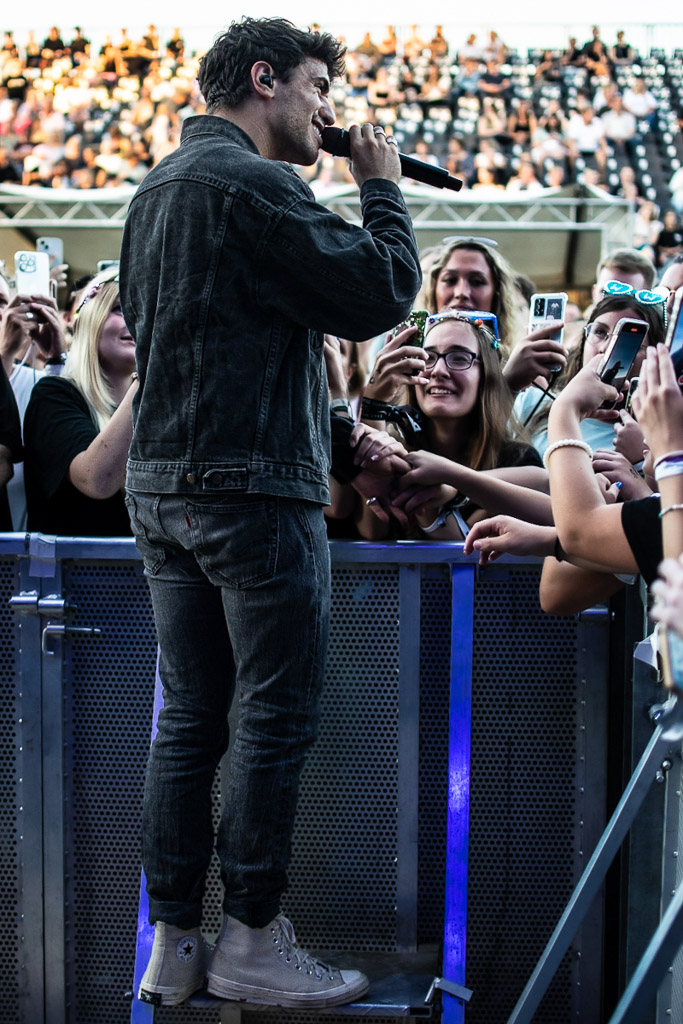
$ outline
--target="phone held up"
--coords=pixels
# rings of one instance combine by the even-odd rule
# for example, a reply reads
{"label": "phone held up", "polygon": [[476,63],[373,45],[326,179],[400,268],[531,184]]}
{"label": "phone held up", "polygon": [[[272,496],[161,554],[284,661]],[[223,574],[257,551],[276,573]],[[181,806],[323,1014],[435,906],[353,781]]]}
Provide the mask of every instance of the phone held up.
{"label": "phone held up", "polygon": [[14,253],[15,269],[15,287],[18,295],[29,295],[53,297],[50,275],[50,258],[46,252],[41,252],[21,250]]}
{"label": "phone held up", "polygon": [[[558,293],[536,293],[532,295],[530,300],[528,329],[530,333],[539,327],[548,325],[551,320],[564,321],[565,314],[568,297],[567,293],[560,292]],[[560,328],[550,336],[550,340],[556,341],[561,343],[563,339],[563,328]]]}
{"label": "phone held up", "polygon": [[[611,340],[598,368],[598,374],[602,381],[611,385],[621,392],[627,379],[641,345],[645,342],[648,331],[648,325],[644,321],[627,318],[622,318],[617,323],[613,331]],[[601,408],[612,409],[617,405],[618,402],[605,402]]]}
{"label": "phone held up", "polygon": [[665,342],[671,357],[678,381],[679,387],[683,388],[683,287],[676,290],[671,316],[668,327]]}

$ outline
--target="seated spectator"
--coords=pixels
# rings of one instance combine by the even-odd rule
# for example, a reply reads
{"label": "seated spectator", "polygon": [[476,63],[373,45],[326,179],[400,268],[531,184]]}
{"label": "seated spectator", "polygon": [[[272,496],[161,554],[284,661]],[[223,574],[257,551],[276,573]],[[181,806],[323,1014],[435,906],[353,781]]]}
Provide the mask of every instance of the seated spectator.
{"label": "seated spectator", "polygon": [[576,37],[569,37],[567,48],[561,59],[562,65],[566,67],[585,67],[586,59],[583,48],[579,46]]}
{"label": "seated spectator", "polygon": [[638,121],[644,121],[648,123],[650,128],[654,127],[657,108],[657,102],[653,94],[647,87],[643,78],[639,76],[633,79],[632,85],[624,90],[623,97],[623,104],[626,110],[635,116]]}
{"label": "seated spectator", "polygon": [[449,47],[448,41],[443,37],[443,25],[436,25],[435,34],[431,40],[428,47],[432,60],[436,61],[440,61],[448,57]]}
{"label": "seated spectator", "polygon": [[636,139],[637,125],[634,115],[625,109],[621,95],[617,94],[610,102],[608,111],[602,115],[600,119],[603,126],[605,137],[616,149],[625,149],[627,153],[631,153],[631,143]]}
{"label": "seated spectator", "polygon": [[507,141],[507,125],[505,113],[504,101],[495,99],[489,96],[484,96],[482,103],[482,110],[477,122],[477,136],[479,140],[486,139],[494,139],[500,142]]}
{"label": "seated spectator", "polygon": [[513,192],[524,192],[528,194],[536,194],[543,190],[543,184],[537,179],[531,156],[527,154],[523,154],[519,162],[519,166],[516,174],[510,177],[506,186],[506,191]]}
{"label": "seated spectator", "polygon": [[75,65],[85,62],[90,52],[90,41],[83,36],[81,27],[75,26],[75,34],[68,47],[70,54]]}
{"label": "seated spectator", "polygon": [[66,47],[57,27],[53,26],[49,31],[49,36],[43,41],[41,53],[44,62],[50,61],[57,57],[62,56],[66,51]]}
{"label": "seated spectator", "polygon": [[611,67],[606,47],[599,36],[599,30],[598,26],[593,26],[591,40],[584,45],[583,52],[586,68],[594,75],[600,77],[606,77],[611,76]]}
{"label": "seated spectator", "polygon": [[133,379],[135,364],[134,343],[126,327],[119,307],[117,271],[111,269],[91,281],[78,309],[72,344],[62,376],[40,379],[32,392],[24,420],[25,470],[29,530],[71,536],[122,536],[131,533],[123,498],[126,460],[132,434],[132,399],[138,385]]}
{"label": "seated spectator", "polygon": [[507,160],[494,139],[486,138],[480,138],[478,150],[473,159],[475,174],[475,181],[480,168],[490,172],[496,185],[503,185],[507,177]]}
{"label": "seated spectator", "polygon": [[655,257],[655,263],[657,267],[663,267],[672,259],[679,255],[683,249],[683,232],[675,210],[670,209],[664,213],[662,229],[659,233],[654,243]]}
{"label": "seated spectator", "polygon": [[421,56],[427,47],[426,43],[419,35],[417,25],[412,25],[410,29],[410,34],[403,44],[403,51],[404,57],[411,61]]}
{"label": "seated spectator", "polygon": [[581,113],[574,116],[570,119],[567,132],[570,160],[575,168],[577,158],[581,157],[586,161],[594,160],[599,170],[603,171],[606,163],[607,153],[604,128],[600,119],[596,117],[592,106],[586,106]]}
{"label": "seated spectator", "polygon": [[398,47],[398,41],[393,26],[387,25],[385,38],[378,44],[378,48],[384,60],[388,61],[392,59],[396,56]]}
{"label": "seated spectator", "polygon": [[479,61],[473,58],[467,58],[461,64],[460,69],[453,83],[453,92],[456,98],[461,94],[474,95],[477,93],[481,76]]}
{"label": "seated spectator", "polygon": [[637,207],[634,219],[633,247],[644,251],[654,263],[655,256],[654,247],[658,236],[663,228],[662,222],[658,219],[659,208],[652,200],[645,200]]}
{"label": "seated spectator", "polygon": [[625,67],[632,64],[635,56],[633,49],[625,40],[625,32],[619,29],[616,36],[616,43],[609,49],[609,58],[613,65]]}
{"label": "seated spectator", "polygon": [[456,137],[451,137],[448,142],[444,165],[450,174],[460,178],[466,183],[474,176],[474,161],[472,156],[464,147],[461,140]]}
{"label": "seated spectator", "polygon": [[167,55],[177,62],[181,61],[184,55],[185,48],[185,44],[179,27],[174,27],[171,38],[166,42],[166,49]]}
{"label": "seated spectator", "polygon": [[544,84],[555,85],[560,85],[564,79],[561,55],[550,49],[543,50],[541,61],[535,66],[534,83],[535,94],[538,95],[542,93]]}
{"label": "seated spectator", "polygon": [[467,38],[466,42],[458,49],[458,63],[463,64],[470,59],[479,63],[484,60],[483,49],[477,42],[477,37],[475,33],[471,33]]}
{"label": "seated spectator", "polygon": [[500,63],[490,58],[486,63],[486,70],[480,79],[479,86],[479,90],[487,96],[506,100],[511,88],[511,81],[509,77],[502,72]]}
{"label": "seated spectator", "polygon": [[494,61],[499,65],[505,62],[507,55],[507,48],[495,30],[489,30],[489,38],[483,53],[483,57],[486,62],[490,61]]}
{"label": "seated spectator", "polygon": [[507,123],[507,132],[513,143],[525,149],[529,148],[532,136],[537,128],[537,122],[533,108],[529,101],[524,98],[514,103]]}

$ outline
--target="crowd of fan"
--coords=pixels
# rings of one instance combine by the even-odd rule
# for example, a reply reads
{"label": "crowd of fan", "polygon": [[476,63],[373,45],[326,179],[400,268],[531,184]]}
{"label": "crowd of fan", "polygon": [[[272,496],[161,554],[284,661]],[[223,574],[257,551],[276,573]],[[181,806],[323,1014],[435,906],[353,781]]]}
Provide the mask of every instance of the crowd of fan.
{"label": "crowd of fan", "polygon": [[[327,511],[331,537],[461,540],[485,560],[507,552],[547,554],[541,596],[547,610],[565,613],[613,593],[628,572],[654,580],[662,555],[683,553],[683,395],[663,343],[677,288],[683,289],[683,242],[674,210],[668,211],[660,233],[600,261],[589,309],[567,304],[561,341],[556,316],[540,326],[528,324],[531,283],[516,272],[489,238],[451,238],[423,255],[424,286],[416,301],[425,333],[412,322],[365,346],[327,336],[325,346],[333,438],[332,501]],[[135,345],[120,312],[117,267],[77,283],[60,311],[52,299],[12,294],[11,283],[0,274],[0,503],[0,526],[45,533],[116,536],[130,531],[122,494],[136,388]],[[594,135],[593,169],[598,177],[608,165],[599,154],[610,113],[622,116],[626,98],[613,95],[615,68],[634,69],[634,55],[622,38],[608,54],[595,29],[591,44],[538,62],[539,89],[514,104],[504,61],[511,58],[494,32],[485,51],[470,37],[454,65],[440,30],[426,45],[413,30],[399,53],[392,33],[377,47],[368,36],[349,56],[348,78],[335,102],[347,121],[371,120],[405,133],[408,115],[423,126],[438,99],[454,126],[472,109],[471,132],[442,139],[447,167],[482,186],[480,157],[490,155],[506,188],[529,192],[540,167],[567,172],[592,163],[568,124],[558,135],[567,152],[539,159],[534,149],[551,137],[548,120],[563,118],[562,98],[544,93],[548,81],[598,81],[608,109]],[[23,158],[23,180],[49,183],[55,167],[67,179],[103,185],[130,182],[177,143],[177,130],[186,115],[202,110],[194,87],[194,57],[187,60],[177,31],[162,56],[153,27],[141,43],[109,45],[93,60],[80,33],[67,48],[56,30],[20,62],[6,36],[3,71],[5,138]],[[648,334],[631,371],[642,380],[631,410],[599,411],[604,400],[614,405],[618,393],[596,373],[602,353],[623,317],[640,322]],[[596,122],[595,105],[576,89],[576,115],[586,129]],[[335,443],[335,420],[355,420],[352,457],[347,432]],[[424,159],[437,160],[436,150],[423,132],[414,149]],[[641,76],[634,81],[633,96],[648,96]],[[522,148],[517,175],[509,174],[516,147]],[[642,132],[650,114],[643,106],[635,124]]]}
{"label": "crowd of fan", "polygon": [[[683,171],[676,153],[669,158],[670,177],[660,189],[654,188],[647,173],[638,173],[641,140],[654,130],[680,136],[679,93],[659,90],[662,69],[655,58],[642,59],[619,31],[612,46],[604,43],[596,26],[585,46],[570,38],[566,50],[531,51],[523,56],[507,48],[494,30],[483,43],[473,33],[462,44],[447,40],[440,25],[431,39],[421,38],[415,25],[401,41],[389,25],[384,39],[374,42],[369,33],[347,53],[347,77],[333,87],[333,98],[340,124],[369,120],[394,133],[403,150],[429,162],[441,164],[484,199],[501,193],[530,195],[575,182],[598,186],[634,202],[637,212],[633,244],[656,255],[661,233],[679,232],[678,216],[683,212]],[[179,28],[164,42],[152,24],[142,39],[132,39],[124,28],[94,53],[79,27],[66,41],[56,26],[40,44],[30,32],[20,43],[7,31],[0,47],[0,182],[83,189],[139,184],[149,168],[178,145],[183,119],[204,109],[195,81],[199,55],[187,53]],[[303,171],[317,194],[336,182],[350,180],[345,161],[324,155],[313,169]]]}

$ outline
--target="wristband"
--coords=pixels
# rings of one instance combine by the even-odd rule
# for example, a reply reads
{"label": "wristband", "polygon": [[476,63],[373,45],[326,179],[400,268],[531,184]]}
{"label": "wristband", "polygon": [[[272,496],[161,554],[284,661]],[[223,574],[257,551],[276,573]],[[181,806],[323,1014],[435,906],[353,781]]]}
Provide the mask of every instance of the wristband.
{"label": "wristband", "polygon": [[557,450],[564,447],[575,447],[585,451],[589,458],[592,458],[593,453],[592,449],[585,441],[573,438],[565,438],[555,442],[548,447],[543,457],[544,468],[548,469],[548,461],[551,455]]}
{"label": "wristband", "polygon": [[350,419],[354,419],[352,408],[350,402],[347,398],[337,398],[330,401],[330,411],[334,413],[346,415]]}
{"label": "wristband", "polygon": [[560,562],[564,561],[564,552],[561,546],[559,536],[557,536],[555,540],[554,549],[554,556],[557,561]]}
{"label": "wristband", "polygon": [[66,353],[62,353],[58,355],[50,357],[45,360],[45,366],[63,366],[66,361]]}
{"label": "wristband", "polygon": [[660,519],[668,513],[672,511],[683,511],[683,504],[678,503],[667,506],[658,513]]}
{"label": "wristband", "polygon": [[654,462],[652,467],[656,469],[659,464],[665,461],[676,461],[683,460],[683,450],[676,450],[660,455]]}
{"label": "wristband", "polygon": [[655,480],[658,482],[665,478],[679,475],[683,475],[683,460],[676,460],[664,459],[658,463],[654,473]]}
{"label": "wristband", "polygon": [[440,508],[436,518],[429,526],[421,526],[420,529],[425,533],[430,534],[439,528],[444,527],[448,512],[447,514],[442,507]]}

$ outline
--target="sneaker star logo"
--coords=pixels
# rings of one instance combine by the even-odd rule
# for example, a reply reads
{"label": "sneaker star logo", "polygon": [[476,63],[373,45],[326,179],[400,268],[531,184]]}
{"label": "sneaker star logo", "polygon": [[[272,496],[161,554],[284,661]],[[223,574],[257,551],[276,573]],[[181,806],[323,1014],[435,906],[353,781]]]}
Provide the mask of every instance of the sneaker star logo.
{"label": "sneaker star logo", "polygon": [[196,937],[192,936],[185,936],[177,943],[176,954],[177,958],[181,963],[188,964],[194,960],[197,954],[198,948],[198,941]]}

